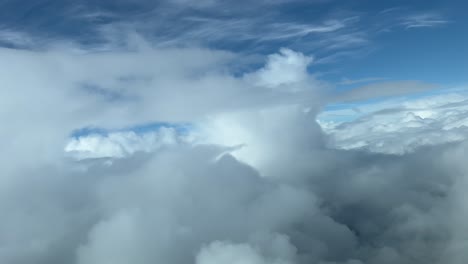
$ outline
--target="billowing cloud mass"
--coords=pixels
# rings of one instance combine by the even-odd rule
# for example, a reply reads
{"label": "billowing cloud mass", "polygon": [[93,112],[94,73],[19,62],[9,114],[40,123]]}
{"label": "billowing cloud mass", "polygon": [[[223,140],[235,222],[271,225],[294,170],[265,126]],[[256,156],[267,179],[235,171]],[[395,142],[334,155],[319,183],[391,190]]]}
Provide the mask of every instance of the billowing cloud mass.
{"label": "billowing cloud mass", "polygon": [[292,84],[303,82],[309,78],[307,71],[307,66],[312,62],[312,58],[304,56],[303,54],[297,53],[291,50],[283,48],[279,52],[281,53],[270,55],[264,68],[252,74],[245,76],[252,82],[259,86],[264,86],[270,88],[282,87],[295,88]]}
{"label": "billowing cloud mass", "polygon": [[[386,101],[378,106],[352,110],[359,115],[356,119],[333,123],[322,117],[333,115],[325,106],[336,101],[328,84],[312,73],[314,55],[287,48],[262,57],[262,66],[245,67],[251,58],[242,53],[199,47],[160,47],[141,37],[130,36],[123,44],[104,49],[60,41],[37,50],[0,47],[0,119],[1,123],[0,210],[0,264],[148,264],[152,263],[195,264],[465,264],[468,260],[467,150],[466,96],[460,91],[447,95],[432,95],[406,101]],[[403,85],[396,89],[398,96],[415,90]],[[213,6],[216,1],[203,1],[203,5]],[[366,99],[382,94],[373,92]]]}
{"label": "billowing cloud mass", "polygon": [[375,103],[353,107],[352,105],[345,108],[321,113],[322,119],[328,119],[332,116],[340,116],[353,119],[346,122],[337,122],[322,120],[321,124],[326,132],[331,135],[330,142],[333,146],[345,149],[366,149],[373,152],[393,154],[401,154],[413,151],[423,146],[433,146],[448,143],[462,142],[466,139],[468,123],[467,114],[467,96],[465,90],[455,89],[448,89],[439,94],[427,95],[415,98],[391,99]]}

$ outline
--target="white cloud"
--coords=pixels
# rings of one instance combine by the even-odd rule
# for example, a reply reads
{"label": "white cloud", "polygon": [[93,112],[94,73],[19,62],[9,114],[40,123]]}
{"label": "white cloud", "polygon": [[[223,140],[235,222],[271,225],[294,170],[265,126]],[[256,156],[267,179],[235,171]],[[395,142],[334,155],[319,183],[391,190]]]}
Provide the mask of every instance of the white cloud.
{"label": "white cloud", "polygon": [[231,245],[227,243],[218,242],[214,242],[206,248],[201,251],[197,258],[197,264],[213,264],[217,263],[236,264],[246,263],[247,264],[262,264],[271,263],[266,260],[254,249],[251,246],[243,244],[237,245]]}
{"label": "white cloud", "polygon": [[[215,264],[219,263],[234,264],[287,264],[296,263],[294,261],[296,250],[290,243],[285,236],[275,235],[269,235],[272,236],[267,238],[270,245],[266,245],[272,248],[262,248],[258,245],[242,244],[234,244],[227,242],[216,241],[205,247],[199,252],[196,258],[196,264]],[[267,252],[273,255],[264,255]]]}
{"label": "white cloud", "polygon": [[[294,159],[296,154],[300,153],[311,147],[314,148],[319,147],[322,143],[321,132],[318,126],[314,121],[314,112],[304,112],[301,106],[284,106],[274,108],[264,109],[254,112],[248,111],[234,112],[227,114],[220,114],[212,116],[205,121],[199,124],[200,129],[199,134],[200,142],[204,143],[228,146],[236,146],[240,145],[243,146],[232,152],[233,156],[259,170],[262,175],[277,175],[282,169],[280,165],[280,160],[284,161],[290,159]],[[290,135],[287,128],[297,126],[294,137]]]}
{"label": "white cloud", "polygon": [[246,75],[244,78],[258,86],[263,86],[268,88],[283,89],[293,89],[293,91],[300,88],[293,86],[298,83],[303,83],[309,80],[312,81],[307,71],[307,67],[311,63],[313,59],[302,54],[285,48],[281,48],[278,54],[269,55],[268,59],[264,68],[261,69],[256,72]]}
{"label": "white cloud", "polygon": [[405,17],[400,20],[402,20],[401,25],[405,27],[406,29],[417,28],[432,27],[444,25],[448,23],[449,23],[449,21],[439,14],[433,13],[422,13],[420,14],[416,14],[408,16]]}
{"label": "white cloud", "polygon": [[[190,16],[182,17],[182,19],[174,30],[179,30],[177,36],[162,31],[155,39],[162,45],[179,45],[185,43],[236,43],[251,42],[258,46],[266,45],[270,43],[293,40],[318,37],[324,34],[331,34],[336,33],[336,38],[328,38],[327,45],[332,44],[337,48],[347,47],[338,31],[346,29],[353,21],[347,18],[330,19],[313,23],[301,23],[294,21],[290,21],[278,22],[267,16],[260,16],[242,13],[242,15],[234,18],[225,18],[206,16]],[[356,42],[360,44],[366,42],[361,34],[358,41],[357,33],[352,40],[349,36],[347,43]],[[315,41],[310,45],[322,44],[321,42]]]}
{"label": "white cloud", "polygon": [[[251,79],[230,72],[231,64],[239,63],[238,54],[205,49],[185,48],[160,49],[144,44],[132,46],[132,51],[117,49],[72,53],[67,46],[52,46],[43,51],[0,49],[0,77],[3,83],[0,89],[1,144],[0,193],[0,263],[43,264],[68,263],[90,264],[111,261],[115,263],[189,263],[208,264],[216,261],[289,264],[316,263],[436,263],[436,259],[463,261],[467,255],[461,250],[467,241],[464,229],[466,205],[461,186],[465,186],[466,145],[443,145],[398,156],[330,149],[325,145],[329,139],[315,122],[317,111],[327,101],[320,94],[322,88],[306,70],[310,57],[286,49],[271,56],[263,68],[251,72],[263,85],[254,85]],[[442,98],[440,105],[430,101],[412,102],[411,114],[392,117],[414,130],[440,123],[450,131],[465,124],[461,117],[466,115],[461,100]],[[105,136],[90,135],[70,140],[70,133],[84,127],[102,127],[107,132],[155,121],[193,123],[194,144],[176,144],[181,140],[172,130],[144,133],[110,132]],[[86,157],[119,156],[111,164],[91,163],[85,171],[79,168],[84,163],[64,158],[63,148],[68,145],[68,149],[80,152]],[[387,127],[370,117],[376,138],[391,135],[404,136],[397,125]],[[357,137],[361,131],[355,122],[349,129]],[[448,244],[451,258],[446,257]]]}
{"label": "white cloud", "polygon": [[[351,120],[337,123],[332,121],[333,116],[328,117],[328,121],[322,120],[321,125],[332,137],[334,146],[346,149],[367,149],[374,152],[400,154],[411,152],[420,147],[438,145],[451,142],[459,142],[465,140],[468,127],[467,110],[468,112],[467,98],[464,92],[455,92],[448,94],[426,96],[419,99],[391,100],[364,105],[354,104],[362,111],[358,113],[345,109],[333,111],[335,115],[340,113],[349,116]],[[325,113],[321,116],[325,118],[333,113]]]}

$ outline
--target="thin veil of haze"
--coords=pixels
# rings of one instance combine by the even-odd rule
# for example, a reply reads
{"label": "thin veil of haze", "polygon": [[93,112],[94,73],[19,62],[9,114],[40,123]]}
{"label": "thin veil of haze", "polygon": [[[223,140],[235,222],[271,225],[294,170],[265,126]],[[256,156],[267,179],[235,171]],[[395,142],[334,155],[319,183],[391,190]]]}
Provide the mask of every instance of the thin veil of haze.
{"label": "thin veil of haze", "polygon": [[[452,70],[453,82],[446,82],[445,68],[440,70],[440,80],[428,73],[436,66],[422,62],[411,76],[405,70],[419,60],[417,52],[400,68],[392,66],[394,54],[386,55],[379,51],[399,46],[402,39],[458,27],[460,22],[450,16],[450,10],[463,7],[426,2],[427,6],[391,3],[377,7],[368,1],[358,6],[337,1],[265,0],[255,2],[210,0],[118,1],[24,1],[0,0],[0,264],[421,264],[466,264],[468,260],[468,95],[465,84],[456,77],[461,69]],[[398,57],[412,56],[406,50]]]}

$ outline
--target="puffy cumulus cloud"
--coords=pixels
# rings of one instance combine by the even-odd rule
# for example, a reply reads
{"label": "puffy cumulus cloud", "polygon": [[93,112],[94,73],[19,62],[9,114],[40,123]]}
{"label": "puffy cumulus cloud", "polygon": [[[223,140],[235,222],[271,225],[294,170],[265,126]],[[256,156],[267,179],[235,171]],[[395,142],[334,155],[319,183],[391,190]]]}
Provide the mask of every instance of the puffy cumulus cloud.
{"label": "puffy cumulus cloud", "polygon": [[[196,258],[196,264],[234,263],[243,263],[260,264],[265,263],[286,264],[293,263],[296,256],[296,248],[292,245],[290,243],[287,237],[278,235],[274,236],[267,237],[266,245],[259,245],[257,241],[255,246],[248,244],[234,244],[227,242],[216,241],[205,247],[199,253]],[[271,256],[266,254],[272,254]]]}
{"label": "puffy cumulus cloud", "polygon": [[285,48],[282,48],[278,54],[273,54],[268,57],[265,67],[254,73],[246,75],[245,77],[256,85],[271,88],[293,90],[300,89],[293,84],[302,83],[311,78],[307,72],[308,65],[312,62],[312,58]]}
{"label": "puffy cumulus cloud", "polygon": [[[96,201],[101,216],[96,224],[92,226],[87,237],[77,249],[78,263],[90,263],[139,261],[143,263],[160,262],[185,263],[193,261],[195,256],[202,246],[218,240],[231,240],[240,243],[251,240],[269,245],[265,250],[276,251],[268,247],[276,247],[284,251],[275,254],[288,254],[291,246],[283,236],[274,239],[261,234],[286,227],[292,219],[315,213],[316,201],[313,195],[306,190],[285,185],[279,185],[263,180],[254,169],[238,162],[232,156],[225,156],[215,162],[211,159],[221,150],[202,146],[193,148],[170,149],[163,151],[143,164],[133,165],[135,172],[128,176],[129,172],[114,173],[98,184],[96,192]],[[281,214],[271,202],[286,209]],[[128,170],[133,166],[129,163],[124,170]],[[92,173],[92,168],[87,173]]]}
{"label": "puffy cumulus cloud", "polygon": [[[310,111],[302,106],[294,105],[290,105],[258,110],[254,112],[250,111],[242,111],[216,115],[212,116],[201,123],[199,132],[199,141],[210,144],[220,145],[235,146],[240,145],[240,147],[231,153],[236,158],[256,168],[263,175],[276,175],[285,168],[283,168],[284,162],[298,163],[297,159],[303,159],[310,154],[321,148],[324,142],[322,132],[320,128],[314,120],[315,116],[315,111]],[[289,128],[294,128],[294,137],[290,132]],[[308,166],[306,161],[303,165]],[[293,168],[299,169],[298,165]]]}
{"label": "puffy cumulus cloud", "polygon": [[[156,49],[148,45],[139,45],[132,51],[72,52],[62,45],[36,52],[1,49],[0,76],[4,83],[0,89],[0,119],[4,125],[0,131],[2,142],[0,177],[0,263],[18,264],[195,263],[355,264],[408,263],[466,263],[467,256],[464,250],[468,235],[464,227],[468,216],[464,188],[466,184],[466,143],[427,146],[399,156],[360,151],[328,148],[329,137],[314,120],[322,104],[321,89],[306,70],[307,57],[296,52],[283,50],[268,59],[265,67],[242,76],[231,73],[231,65],[242,62],[236,54],[200,49]],[[99,126],[109,131],[155,121],[190,122],[190,145],[169,128],[146,134],[128,131],[70,137],[76,129]],[[260,85],[246,76],[258,76],[281,89]],[[78,160],[67,157],[64,148],[83,155]],[[113,162],[102,162],[102,157]]]}
{"label": "puffy cumulus cloud", "polygon": [[[220,263],[248,263],[252,264],[271,263],[266,260],[254,249],[248,245],[236,245],[224,244],[219,242],[215,242],[207,248],[203,250],[197,258],[197,263],[201,264]],[[276,263],[273,260],[272,263]]]}
{"label": "puffy cumulus cloud", "polygon": [[321,123],[325,131],[332,136],[331,144],[337,147],[345,149],[366,149],[374,152],[394,154],[400,154],[411,152],[420,147],[462,141],[466,139],[468,124],[466,116],[468,108],[466,93],[462,91],[454,91],[447,94],[437,94],[415,99],[397,100],[391,100],[363,105],[356,104],[352,107],[357,110],[341,109],[322,115],[324,119],[333,114],[341,114],[350,116],[353,120],[339,123],[323,121]]}

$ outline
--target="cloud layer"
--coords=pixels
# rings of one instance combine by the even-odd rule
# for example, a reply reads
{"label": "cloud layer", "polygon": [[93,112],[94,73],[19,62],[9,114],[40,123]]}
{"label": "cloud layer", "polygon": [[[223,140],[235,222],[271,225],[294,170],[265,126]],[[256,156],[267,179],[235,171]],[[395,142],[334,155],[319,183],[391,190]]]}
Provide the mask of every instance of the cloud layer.
{"label": "cloud layer", "polygon": [[[449,263],[456,264],[466,263],[468,256],[465,252],[468,234],[464,228],[468,215],[466,200],[466,143],[444,144],[452,140],[441,140],[436,144],[423,142],[416,148],[403,144],[399,155],[375,153],[373,147],[386,140],[421,133],[442,124],[447,128],[463,127],[464,107],[451,107],[465,101],[457,100],[434,105],[432,100],[414,111],[415,104],[394,112],[406,117],[400,123],[401,115],[384,120],[398,128],[378,126],[382,120],[378,113],[355,122],[324,131],[316,121],[318,112],[330,101],[328,86],[309,74],[308,67],[313,61],[311,56],[287,48],[264,58],[264,65],[239,75],[234,70],[243,66],[242,54],[199,48],[157,48],[139,38],[132,38],[128,49],[99,52],[59,45],[40,51],[0,48],[0,78],[4,82],[0,92],[0,109],[2,146],[0,175],[0,262],[12,264],[47,263],[105,264],[111,263],[282,264],[316,263],[321,264]],[[155,121],[192,124],[184,136],[169,126],[164,126],[155,131],[142,133],[124,129]],[[346,146],[363,136],[369,137],[369,151],[329,147],[334,138]],[[99,127],[110,132],[71,136],[78,128]]]}
{"label": "cloud layer", "polygon": [[400,154],[411,152],[420,147],[440,145],[445,143],[462,142],[466,139],[468,125],[466,116],[467,106],[466,90],[457,90],[443,90],[438,93],[417,98],[408,98],[390,99],[362,105],[349,106],[345,108],[322,113],[321,116],[325,119],[335,115],[342,115],[342,118],[348,116],[351,120],[344,122],[323,121],[322,125],[331,137],[331,144],[337,147],[345,149],[366,149],[373,152],[393,154]]}

